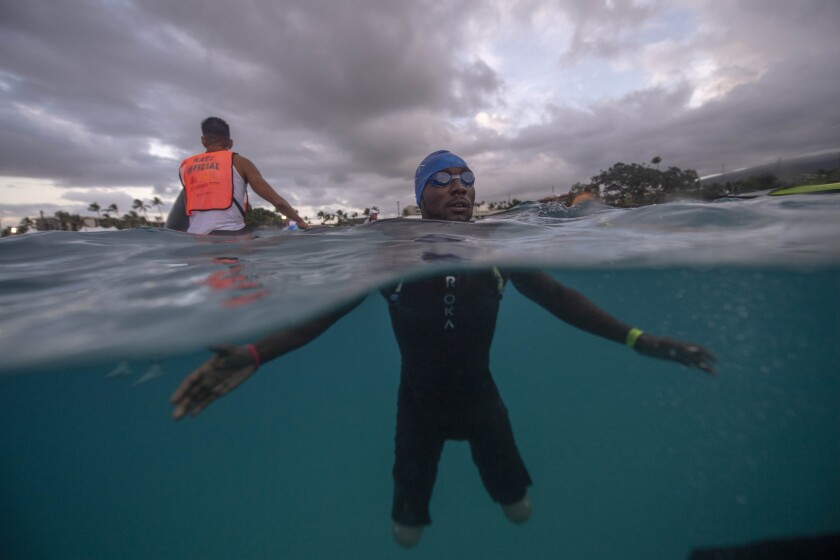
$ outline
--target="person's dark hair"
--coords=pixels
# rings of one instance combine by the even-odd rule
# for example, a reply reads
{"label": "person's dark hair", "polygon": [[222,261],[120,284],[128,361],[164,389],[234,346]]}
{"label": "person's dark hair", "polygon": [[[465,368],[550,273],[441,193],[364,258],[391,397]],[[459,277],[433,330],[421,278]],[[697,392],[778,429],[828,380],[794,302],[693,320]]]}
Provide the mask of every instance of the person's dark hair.
{"label": "person's dark hair", "polygon": [[230,139],[230,129],[228,124],[223,119],[216,117],[207,117],[201,124],[202,135],[208,139],[225,141]]}

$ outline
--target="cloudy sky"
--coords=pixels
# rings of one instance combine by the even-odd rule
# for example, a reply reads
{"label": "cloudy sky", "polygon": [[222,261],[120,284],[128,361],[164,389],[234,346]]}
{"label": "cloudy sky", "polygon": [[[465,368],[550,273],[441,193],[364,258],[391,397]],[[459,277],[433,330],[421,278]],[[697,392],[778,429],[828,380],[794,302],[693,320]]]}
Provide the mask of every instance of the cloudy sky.
{"label": "cloudy sky", "polygon": [[236,150],[252,160],[277,190],[310,218],[319,210],[358,210],[377,204],[386,217],[413,201],[413,171],[422,157],[442,147],[463,155],[477,174],[478,200],[531,199],[565,191],[618,161],[643,163],[658,155],[665,165],[695,168],[701,176],[803,154],[840,149],[840,3],[835,0],[331,0],[0,0],[0,218],[4,227],[25,217],[62,210],[86,215],[89,203],[116,204],[124,214],[134,198],[173,200],[178,191],[177,166],[182,158],[200,151],[200,120],[212,114],[230,122]]}

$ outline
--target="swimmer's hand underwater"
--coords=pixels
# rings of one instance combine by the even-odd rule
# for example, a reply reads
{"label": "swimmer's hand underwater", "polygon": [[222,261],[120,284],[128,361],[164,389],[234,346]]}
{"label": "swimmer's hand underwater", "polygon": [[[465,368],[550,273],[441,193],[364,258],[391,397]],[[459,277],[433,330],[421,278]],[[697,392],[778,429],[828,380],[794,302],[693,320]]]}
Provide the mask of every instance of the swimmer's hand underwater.
{"label": "swimmer's hand underwater", "polygon": [[179,387],[173,394],[170,401],[176,408],[173,413],[173,419],[178,420],[187,414],[194,416],[198,414],[215,399],[228,393],[245,381],[257,370],[258,365],[255,361],[251,350],[246,347],[225,346],[211,348],[216,354],[186,377]]}
{"label": "swimmer's hand underwater", "polygon": [[718,373],[714,366],[716,358],[708,349],[698,345],[671,339],[658,337],[647,334],[642,334],[635,343],[635,349],[643,355],[677,362],[689,367],[697,368],[715,377]]}
{"label": "swimmer's hand underwater", "polygon": [[261,364],[268,362],[305,345],[319,336],[338,320],[361,303],[366,297],[361,296],[321,316],[299,325],[279,331],[251,344],[243,346],[219,346],[210,348],[216,354],[186,377],[169,401],[174,405],[173,419],[178,420],[187,414],[195,416],[214,400],[227,394],[252,376]]}

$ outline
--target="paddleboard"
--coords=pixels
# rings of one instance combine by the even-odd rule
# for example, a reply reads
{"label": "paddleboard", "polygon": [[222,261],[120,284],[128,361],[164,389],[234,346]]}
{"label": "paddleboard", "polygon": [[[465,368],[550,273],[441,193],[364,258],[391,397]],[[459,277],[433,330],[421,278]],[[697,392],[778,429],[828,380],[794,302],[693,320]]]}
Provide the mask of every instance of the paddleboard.
{"label": "paddleboard", "polygon": [[776,196],[796,194],[825,193],[840,193],[840,182],[836,183],[815,185],[805,185],[789,187],[783,187],[771,190],[767,195]]}

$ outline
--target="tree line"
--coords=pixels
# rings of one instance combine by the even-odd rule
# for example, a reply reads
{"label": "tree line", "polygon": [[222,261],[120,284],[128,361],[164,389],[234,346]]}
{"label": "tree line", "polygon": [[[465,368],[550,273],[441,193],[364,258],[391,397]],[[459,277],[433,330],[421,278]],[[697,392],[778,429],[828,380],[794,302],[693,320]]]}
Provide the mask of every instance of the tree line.
{"label": "tree line", "polygon": [[[157,196],[147,202],[140,199],[134,199],[131,210],[119,217],[119,207],[115,202],[104,208],[96,202],[91,203],[86,210],[96,213],[96,224],[100,227],[122,229],[151,226],[162,227],[164,222],[162,212],[165,206],[162,200]],[[39,230],[54,230],[77,231],[85,227],[85,218],[78,214],[74,214],[64,211],[56,211],[52,217],[46,218],[42,217],[33,219],[27,216],[20,220],[18,233],[23,233],[34,227]],[[157,208],[158,214],[157,218],[149,219],[148,213],[153,207]]]}
{"label": "tree line", "polygon": [[[263,208],[255,207],[250,207],[246,213],[245,218],[245,224],[254,227],[284,227],[288,225],[287,220],[275,212]],[[370,215],[372,211],[379,212],[378,207],[374,206],[365,209],[360,213],[357,211],[348,212],[340,208],[332,212],[328,210],[319,210],[316,215],[316,219],[323,225],[329,224],[336,225],[342,225],[359,218],[366,218]],[[304,221],[311,223],[309,216],[304,216]]]}
{"label": "tree line", "polygon": [[589,183],[574,183],[568,195],[568,203],[584,192],[599,198],[607,205],[619,207],[629,207],[660,203],[677,198],[703,198],[704,195],[697,172],[692,169],[683,169],[672,166],[663,171],[660,167],[661,159],[658,155],[651,160],[650,165],[646,164],[619,162],[591,178]]}
{"label": "tree line", "polygon": [[786,181],[771,173],[760,173],[733,181],[726,181],[724,176],[713,182],[702,183],[695,169],[669,167],[664,171],[660,169],[661,158],[657,156],[652,159],[649,164],[627,163],[620,162],[592,177],[589,183],[574,183],[566,199],[568,205],[581,193],[588,193],[603,200],[605,204],[618,207],[629,207],[660,203],[676,199],[696,199],[711,201],[732,194],[739,194],[794,185],[822,184],[840,181],[840,167],[828,170],[824,169],[798,176],[791,181]]}
{"label": "tree line", "polygon": [[[702,184],[696,171],[672,166],[664,170],[660,169],[661,157],[656,156],[647,164],[617,162],[605,171],[591,177],[589,183],[574,183],[564,201],[570,205],[579,194],[586,193],[599,198],[608,206],[629,207],[660,203],[679,198],[712,200],[728,195],[771,189],[793,184],[768,172],[733,181],[723,180]],[[118,204],[112,203],[103,209],[96,201],[88,205],[88,211],[96,213],[97,223],[100,227],[122,229],[151,226],[162,227],[164,223],[162,209],[166,206],[158,196],[147,202],[134,198],[131,210],[119,217]],[[57,229],[76,231],[84,227],[84,217],[58,210],[51,219],[24,217],[16,229],[21,233],[33,227],[40,230]],[[288,222],[279,214],[263,208],[251,207],[246,214],[245,223],[255,227],[284,227]],[[323,225],[330,224],[341,225],[352,222],[360,217],[360,212],[338,209],[333,212],[320,209],[315,217]],[[840,182],[840,166],[829,170],[823,169],[797,177],[795,184],[818,184]],[[477,208],[486,207],[490,211],[501,211],[521,204],[519,199],[487,203],[483,201],[476,204]],[[405,207],[401,213],[405,217],[416,213],[416,207]],[[362,210],[361,217],[369,217],[371,210],[379,211],[377,206]],[[158,213],[157,219],[149,219],[148,212],[155,207]],[[563,196],[551,198],[557,201]]]}
{"label": "tree line", "polygon": [[752,175],[745,178],[732,181],[720,180],[703,187],[711,193],[723,193],[718,196],[724,196],[728,194],[741,194],[784,187],[800,185],[816,185],[840,182],[840,167],[829,169],[819,169],[815,172],[798,175],[792,180],[784,180],[774,174],[769,172]]}

